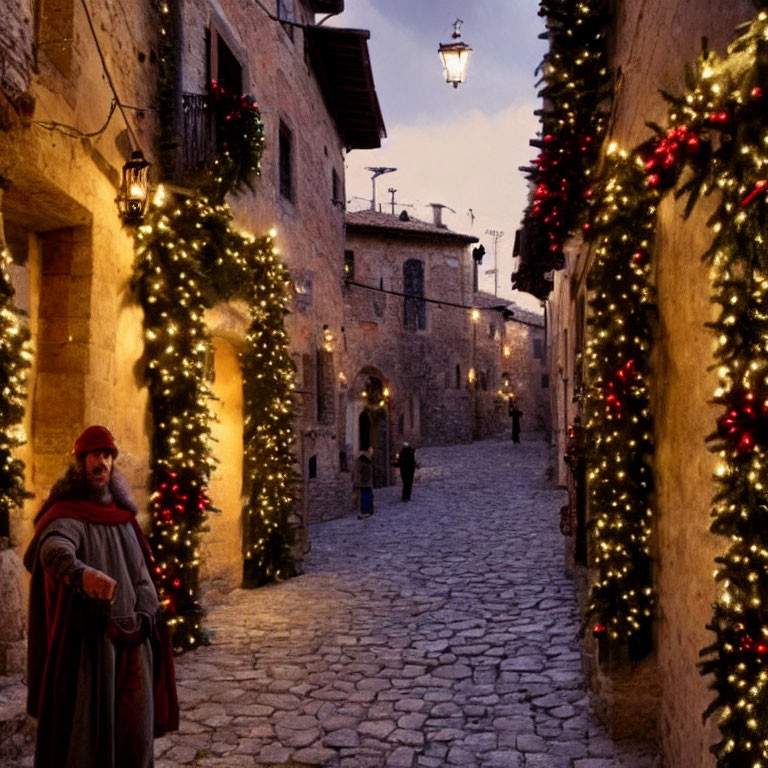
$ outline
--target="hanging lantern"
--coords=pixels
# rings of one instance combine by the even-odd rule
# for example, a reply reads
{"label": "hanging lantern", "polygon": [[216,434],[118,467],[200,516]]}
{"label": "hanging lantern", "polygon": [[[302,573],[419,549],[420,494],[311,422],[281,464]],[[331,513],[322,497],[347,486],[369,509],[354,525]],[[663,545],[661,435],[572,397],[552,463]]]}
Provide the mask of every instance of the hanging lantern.
{"label": "hanging lantern", "polygon": [[122,170],[122,182],[117,202],[120,215],[126,223],[133,223],[141,221],[147,206],[148,192],[148,171],[151,164],[145,159],[141,150],[136,150],[131,153],[131,159],[125,163]]}
{"label": "hanging lantern", "polygon": [[446,82],[453,84],[454,88],[466,80],[466,74],[472,48],[462,41],[460,28],[463,21],[457,18],[454,24],[454,31],[452,35],[453,42],[446,44],[439,43],[439,53],[442,58]]}

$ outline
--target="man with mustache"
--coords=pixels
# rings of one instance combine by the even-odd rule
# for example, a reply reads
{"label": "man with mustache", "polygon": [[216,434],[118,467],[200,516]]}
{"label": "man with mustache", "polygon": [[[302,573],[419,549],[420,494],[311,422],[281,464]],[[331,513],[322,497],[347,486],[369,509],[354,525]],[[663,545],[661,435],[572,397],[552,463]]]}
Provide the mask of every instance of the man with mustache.
{"label": "man with mustache", "polygon": [[76,461],[52,489],[35,520],[36,530],[23,562],[31,573],[28,655],[28,712],[39,720],[34,768],[150,768],[153,764],[153,736],[178,728],[178,708],[170,644],[152,577],[152,554],[136,519],[137,510],[125,483],[113,465],[119,451],[111,432],[104,426],[90,426],[77,438],[73,451]]}

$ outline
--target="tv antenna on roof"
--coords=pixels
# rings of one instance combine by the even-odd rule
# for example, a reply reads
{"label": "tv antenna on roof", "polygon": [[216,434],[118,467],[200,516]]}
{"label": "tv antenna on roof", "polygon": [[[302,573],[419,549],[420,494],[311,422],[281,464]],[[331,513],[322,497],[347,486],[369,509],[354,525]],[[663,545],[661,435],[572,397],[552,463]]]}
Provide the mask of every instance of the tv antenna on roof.
{"label": "tv antenna on roof", "polygon": [[365,169],[371,171],[372,175],[371,179],[372,183],[372,189],[371,210],[376,212],[376,189],[375,180],[381,175],[399,170],[397,168],[389,167],[365,167]]}

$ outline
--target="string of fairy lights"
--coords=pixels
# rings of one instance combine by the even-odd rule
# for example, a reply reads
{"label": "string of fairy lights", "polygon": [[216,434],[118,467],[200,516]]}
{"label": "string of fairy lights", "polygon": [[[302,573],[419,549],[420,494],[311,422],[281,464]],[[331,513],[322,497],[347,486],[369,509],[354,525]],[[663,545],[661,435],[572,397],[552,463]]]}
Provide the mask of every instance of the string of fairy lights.
{"label": "string of fairy lights", "polygon": [[[293,425],[295,372],[284,324],[290,293],[288,275],[275,246],[274,233],[259,238],[236,229],[226,195],[250,186],[259,169],[265,134],[257,105],[248,96],[227,93],[217,83],[210,83],[211,107],[217,119],[217,154],[199,190],[185,199],[166,195],[160,186],[143,225],[137,229],[134,288],[144,311],[146,376],[153,427],[150,462],[151,518],[150,542],[155,556],[155,575],[176,650],[185,650],[207,641],[199,595],[200,538],[212,504],[207,487],[216,461],[211,447],[212,393],[206,379],[206,361],[212,358],[212,341],[204,312],[217,302],[240,298],[248,303],[250,318],[245,348],[240,355],[244,394],[243,585],[255,586],[294,574],[292,514],[295,499],[294,440]],[[174,3],[163,2],[158,6],[161,22],[159,101],[162,113],[158,149],[165,175],[171,175],[173,148],[162,126],[174,125],[176,92]]]}
{"label": "string of fairy lights", "polygon": [[653,583],[650,548],[653,529],[652,477],[653,431],[649,402],[648,371],[653,338],[647,316],[653,305],[650,259],[659,193],[647,185],[642,159],[636,155],[631,156],[612,145],[608,150],[599,182],[589,192],[589,221],[584,225],[585,239],[591,243],[594,257],[589,276],[590,307],[588,340],[585,352],[586,382],[584,422],[592,532],[592,566],[597,570],[585,614],[594,621],[593,634],[628,644],[630,658],[640,658],[650,652],[656,597]]}
{"label": "string of fairy lights", "polygon": [[[737,36],[722,59],[705,47],[689,74],[686,92],[678,98],[665,93],[671,104],[667,127],[655,126],[657,135],[628,155],[609,150],[600,180],[585,191],[592,210],[584,233],[594,248],[594,266],[590,278],[591,304],[590,335],[586,355],[588,389],[585,403],[588,433],[593,447],[588,457],[594,564],[598,573],[587,610],[596,623],[592,630],[614,642],[627,642],[638,655],[648,649],[656,595],[650,577],[649,541],[653,534],[652,484],[650,475],[652,423],[648,405],[647,361],[652,341],[648,319],[652,298],[649,269],[657,198],[670,190],[687,197],[686,215],[694,211],[701,196],[716,193],[716,211],[709,221],[714,236],[704,257],[711,268],[712,301],[721,308],[713,324],[719,384],[712,400],[722,409],[708,446],[717,456],[711,530],[727,542],[714,572],[718,592],[710,626],[715,641],[702,651],[701,673],[711,676],[715,697],[704,716],[717,713],[721,739],[711,747],[719,768],[765,768],[768,764],[768,518],[768,256],[765,242],[768,206],[768,2],[755,0],[758,15],[738,29]],[[529,268],[546,272],[552,264],[545,259]]]}
{"label": "string of fairy lights", "polygon": [[[15,291],[11,282],[9,270],[12,255],[4,243],[2,217],[0,212],[0,379],[3,383],[0,387],[0,520],[8,521],[12,511],[20,508],[29,495],[25,488],[24,475],[25,466],[23,461],[15,455],[15,449],[26,443],[23,425],[25,411],[27,372],[32,360],[32,354],[29,330],[14,302]],[[2,199],[2,188],[0,188],[0,202]]]}
{"label": "string of fairy lights", "polygon": [[757,17],[741,27],[723,59],[705,48],[697,61],[694,81],[685,96],[671,100],[670,129],[658,142],[683,129],[688,138],[684,149],[672,153],[679,168],[688,170],[680,190],[688,194],[691,209],[701,194],[717,193],[717,208],[710,220],[714,240],[704,257],[711,268],[712,300],[721,309],[711,326],[717,341],[715,356],[719,382],[713,400],[722,410],[708,445],[717,457],[711,531],[726,540],[728,549],[716,560],[717,597],[709,627],[716,639],[703,652],[702,673],[713,676],[715,698],[706,714],[717,712],[722,739],[712,747],[719,768],[768,767],[768,482],[768,253],[766,231],[768,173],[768,3],[760,2]]}
{"label": "string of fairy lights", "polygon": [[611,97],[611,76],[607,61],[607,32],[610,19],[609,2],[605,0],[541,0],[539,13],[546,21],[549,49],[539,67],[542,100],[540,137],[529,142],[540,150],[531,167],[523,168],[533,188],[533,196],[522,218],[527,243],[518,270],[512,277],[513,286],[543,299],[550,293],[552,283],[549,273],[564,266],[563,246],[576,227],[584,208],[584,192],[590,185],[590,177],[597,162],[607,123],[606,107]]}

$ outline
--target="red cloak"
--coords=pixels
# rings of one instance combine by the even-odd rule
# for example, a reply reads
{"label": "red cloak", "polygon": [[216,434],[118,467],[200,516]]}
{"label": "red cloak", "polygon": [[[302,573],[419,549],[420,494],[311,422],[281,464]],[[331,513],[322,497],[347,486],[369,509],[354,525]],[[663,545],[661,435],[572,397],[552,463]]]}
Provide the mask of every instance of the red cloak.
{"label": "red cloak", "polygon": [[[142,551],[149,573],[153,575],[153,558],[149,544],[134,515],[114,504],[104,505],[78,499],[57,501],[47,510],[36,526],[35,533],[24,557],[25,565],[32,575],[30,592],[28,647],[28,713],[37,719],[46,716],[56,720],[58,729],[65,724],[60,721],[71,716],[71,711],[54,710],[57,702],[68,701],[67,693],[76,691],[80,647],[69,628],[74,602],[78,597],[75,589],[48,574],[39,562],[38,551],[41,535],[50,522],[62,518],[69,518],[96,525],[114,525],[131,524]],[[165,622],[158,620],[152,640],[153,658],[154,717],[156,735],[179,729],[179,712],[171,641]],[[51,755],[51,765],[56,763],[56,755]]]}

